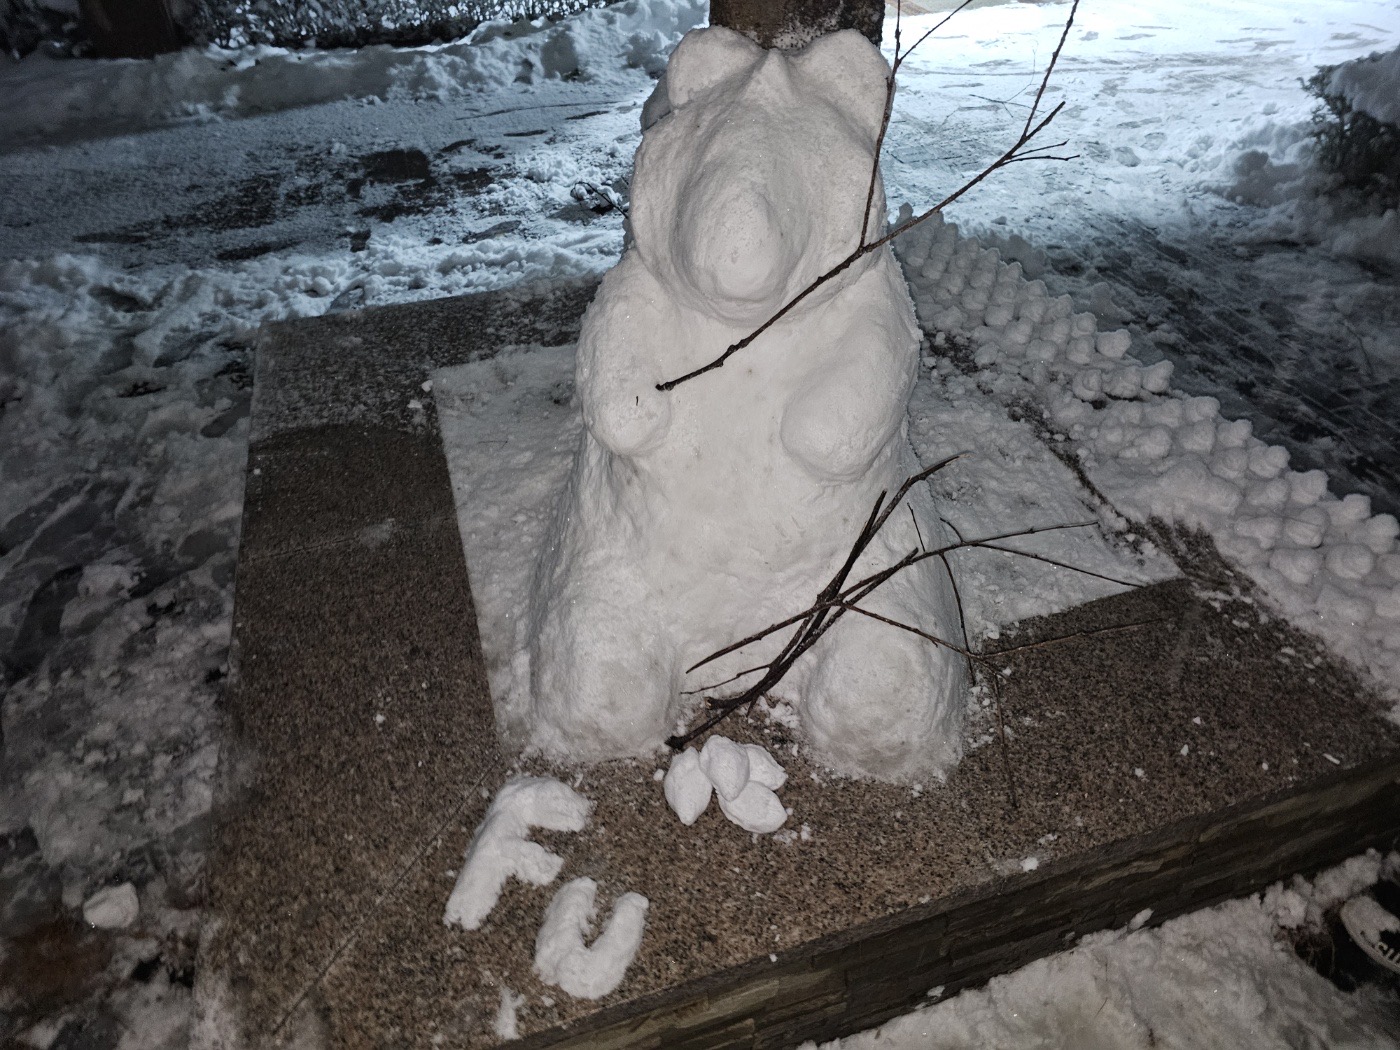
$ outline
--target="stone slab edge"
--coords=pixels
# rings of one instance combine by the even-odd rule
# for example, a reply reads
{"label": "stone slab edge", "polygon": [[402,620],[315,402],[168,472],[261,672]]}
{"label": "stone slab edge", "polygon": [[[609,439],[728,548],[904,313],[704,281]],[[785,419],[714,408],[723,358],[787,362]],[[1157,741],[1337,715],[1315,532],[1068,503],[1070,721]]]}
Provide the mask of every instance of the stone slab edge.
{"label": "stone slab edge", "polygon": [[919,906],[884,920],[809,944],[772,964],[751,964],[595,1015],[580,1025],[538,1033],[515,1044],[522,1050],[545,1048],[714,1050],[795,1046],[806,1040],[826,1041],[869,1028],[931,1001],[929,991],[941,987],[944,998],[1068,947],[1080,936],[1128,924],[1142,909],[1152,909],[1151,924],[1260,890],[1293,873],[1310,874],[1371,848],[1388,850],[1400,843],[1400,757],[1390,756],[1268,798],[1191,818],[1156,832],[1048,863],[1039,870]]}

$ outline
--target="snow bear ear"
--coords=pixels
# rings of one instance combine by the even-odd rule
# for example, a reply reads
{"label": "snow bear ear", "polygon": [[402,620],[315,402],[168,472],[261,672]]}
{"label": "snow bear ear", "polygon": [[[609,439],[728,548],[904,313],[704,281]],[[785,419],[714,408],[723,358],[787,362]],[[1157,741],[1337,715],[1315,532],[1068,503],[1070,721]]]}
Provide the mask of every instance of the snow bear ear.
{"label": "snow bear ear", "polygon": [[875,137],[883,120],[890,67],[878,49],[858,31],[851,29],[821,36],[792,56],[793,63],[814,89],[845,113],[857,127]]}
{"label": "snow bear ear", "polygon": [[763,49],[741,34],[724,27],[711,27],[687,33],[670,57],[665,75],[668,98],[672,109],[680,107],[718,84],[750,68],[763,57]]}

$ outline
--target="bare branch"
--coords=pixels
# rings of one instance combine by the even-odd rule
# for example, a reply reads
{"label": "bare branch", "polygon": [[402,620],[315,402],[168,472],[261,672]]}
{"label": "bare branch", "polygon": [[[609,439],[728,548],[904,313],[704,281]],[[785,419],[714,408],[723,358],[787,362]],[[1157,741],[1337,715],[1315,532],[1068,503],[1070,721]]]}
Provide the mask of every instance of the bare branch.
{"label": "bare branch", "polygon": [[682,384],[723,366],[732,355],[747,347],[814,292],[857,262],[943,210],[997,171],[1011,164],[1031,160],[1070,160],[1076,158],[1045,155],[1043,150],[1061,148],[1065,143],[1024,149],[1065,108],[1063,100],[1037,123],[1035,118],[1050,78],[1056,66],[1074,19],[1079,0],[1074,0],[1060,39],[1042,78],[1022,132],[1010,148],[981,172],[934,206],[873,241],[868,240],[880,159],[891,118],[897,73],[904,60],[930,36],[966,7],[972,0],[964,1],[924,34],[906,51],[900,51],[900,9],[897,5],[895,58],[887,82],[884,112],[875,148],[859,239],[856,248],[836,265],[815,279],[748,335],[727,347],[718,357],[678,377],[655,384],[658,391],[667,392]]}
{"label": "bare branch", "polygon": [[[687,669],[688,673],[787,628],[796,627],[778,655],[768,662],[739,672],[705,689],[687,691],[684,696],[720,688],[748,675],[763,672],[759,680],[732,697],[707,697],[706,702],[712,714],[688,732],[667,738],[666,745],[679,751],[741,707],[751,706],[784,678],[793,665],[848,611],[915,634],[983,665],[990,656],[1003,656],[1020,650],[1050,644],[1059,639],[1006,648],[991,654],[976,653],[970,646],[962,600],[947,555],[961,549],[982,548],[1017,555],[1129,587],[1141,584],[1118,579],[1045,556],[996,545],[1001,542],[1042,533],[1097,525],[1091,521],[1027,527],[969,540],[949,524],[958,541],[930,550],[925,547],[920,534],[920,546],[890,565],[851,584],[846,583],[858,560],[914,486],[966,455],[960,452],[907,477],[891,500],[881,491],[842,564],[807,609],[754,633],[707,656]],[[933,557],[940,558],[953,585],[963,643],[959,645],[860,606],[860,602],[893,577],[913,565]],[[1085,632],[1083,636],[1105,632]]]}
{"label": "bare branch", "polygon": [[[1077,12],[1079,0],[1073,0],[1068,18],[1065,23],[1061,37],[1053,53],[1027,117],[1025,127],[1022,135],[1023,139],[1027,137],[1050,78],[1056,66]],[[1055,113],[1062,107],[1063,103],[1056,107]]]}

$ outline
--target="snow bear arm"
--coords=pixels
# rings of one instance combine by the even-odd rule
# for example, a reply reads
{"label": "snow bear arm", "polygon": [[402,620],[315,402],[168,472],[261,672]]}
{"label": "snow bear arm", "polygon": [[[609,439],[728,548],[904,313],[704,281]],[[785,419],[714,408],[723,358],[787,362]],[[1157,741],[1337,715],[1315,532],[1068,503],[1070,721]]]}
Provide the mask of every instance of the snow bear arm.
{"label": "snow bear arm", "polygon": [[904,412],[916,365],[917,336],[911,320],[888,302],[889,295],[902,292],[902,288],[891,288],[888,271],[893,260],[868,274],[845,294],[856,303],[841,302],[843,319],[835,334],[807,347],[805,352],[824,362],[794,394],[783,415],[780,433],[785,450],[817,477],[840,481],[854,480],[867,470],[903,425]]}
{"label": "snow bear arm", "polygon": [[576,382],[588,430],[607,449],[619,455],[634,456],[653,449],[662,441],[670,425],[670,394],[655,389],[670,358],[662,344],[675,325],[666,323],[661,289],[633,251],[607,275],[590,309],[578,352]]}

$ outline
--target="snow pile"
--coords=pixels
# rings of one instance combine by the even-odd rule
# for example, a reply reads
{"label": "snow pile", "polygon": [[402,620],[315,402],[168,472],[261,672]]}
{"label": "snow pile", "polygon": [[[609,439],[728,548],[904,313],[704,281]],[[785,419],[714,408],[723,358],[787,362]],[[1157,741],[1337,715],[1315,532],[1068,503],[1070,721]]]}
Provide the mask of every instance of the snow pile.
{"label": "snow pile", "polygon": [[1220,1047],[1291,1048],[1306,1046],[1340,1048],[1393,1046],[1399,1030],[1380,990],[1365,988],[1347,996],[1299,959],[1286,941],[1291,930],[1322,929],[1323,912],[1375,883],[1385,867],[1393,875],[1400,860],[1394,853],[1384,862],[1373,852],[1325,873],[1311,883],[1298,876],[1259,895],[1176,918],[1155,929],[1130,928],[1090,935],[1069,951],[1034,962],[981,988],[908,1014],[881,1027],[824,1045],[826,1050],[1006,1050],[1029,1047],[1130,1048],[1168,1046],[1182,1050],[1215,1050]]}
{"label": "snow pile", "polygon": [[775,831],[785,823],[788,815],[775,793],[787,781],[787,774],[765,748],[752,744],[742,745],[720,735],[712,734],[699,753],[690,747],[673,757],[663,782],[666,800],[683,825],[692,825],[706,809],[713,794],[718,794],[720,808],[728,820],[753,833],[764,834]]}
{"label": "snow pile", "polygon": [[1328,92],[1346,99],[1354,111],[1364,113],[1377,122],[1400,126],[1400,47],[1388,52],[1377,52],[1369,56],[1340,64],[1332,72],[1327,84]]}
{"label": "snow pile", "polygon": [[[855,30],[829,35],[794,53],[766,52],[736,32],[713,27],[689,34],[673,54],[663,82],[667,111],[644,134],[632,183],[632,246],[605,279],[584,321],[578,350],[577,391],[586,428],[534,579],[522,640],[528,660],[497,707],[506,737],[557,757],[586,761],[643,754],[660,744],[687,708],[685,669],[735,640],[806,607],[841,564],[877,497],[916,471],[903,424],[917,366],[918,334],[904,282],[888,248],[868,254],[772,326],[731,365],[664,392],[657,385],[696,369],[747,335],[850,252],[861,228],[889,69],[876,49]],[[944,773],[959,757],[966,669],[962,656],[857,615],[841,621],[779,687],[799,697],[805,737],[822,760],[847,772],[893,779]],[[862,604],[873,611],[955,638],[958,620],[946,569],[933,558],[899,573]],[[943,531],[926,493],[919,493],[854,567],[854,581]],[[785,635],[745,646],[704,671],[741,689],[787,639]]]}
{"label": "snow pile", "polygon": [[530,828],[539,827],[557,831],[579,832],[585,827],[593,805],[562,782],[544,777],[517,777],[501,787],[478,828],[466,852],[464,863],[445,908],[444,923],[476,931],[494,908],[506,881],[512,876],[536,886],[546,886],[557,877],[564,864],[564,859],[528,839]]}
{"label": "snow pile", "polygon": [[82,910],[84,921],[99,929],[123,929],[131,926],[138,919],[140,906],[136,890],[132,883],[126,882],[118,886],[103,888],[84,901]]}
{"label": "snow pile", "polygon": [[[1170,363],[1143,366],[1129,353],[1131,338],[1126,331],[1100,332],[1094,314],[1073,314],[1069,297],[1050,298],[1042,282],[1026,282],[1017,263],[1003,264],[996,251],[959,236],[957,228],[936,218],[902,237],[900,249],[923,323],[969,340],[976,382],[1006,402],[1030,398],[1043,407],[1044,421],[1067,442],[1078,464],[1118,510],[1141,522],[1153,517],[1207,531],[1225,555],[1254,579],[1289,620],[1324,639],[1333,651],[1368,669],[1393,698],[1400,698],[1400,526],[1391,514],[1373,515],[1365,496],[1332,497],[1322,472],[1289,472],[1287,450],[1254,439],[1248,421],[1224,421],[1214,398],[1185,398],[1169,391]],[[954,389],[964,381],[950,374],[944,382]]]}
{"label": "snow pile", "polygon": [[612,915],[603,930],[589,947],[584,944],[584,937],[590,933],[596,913],[597,884],[592,879],[584,877],[569,882],[558,891],[548,907],[536,939],[534,969],[542,981],[578,998],[599,999],[613,991],[620,985],[638,950],[642,939],[649,902],[645,896],[631,892],[623,893],[615,903]]}
{"label": "snow pile", "polygon": [[628,0],[555,23],[543,18],[529,24],[498,21],[483,24],[462,42],[408,49],[377,46],[345,51],[290,51],[265,45],[237,50],[185,50],[146,61],[58,60],[36,52],[22,62],[0,66],[0,93],[7,99],[0,116],[0,140],[14,145],[78,131],[127,132],[181,121],[245,117],[342,100],[426,99],[444,101],[525,90],[538,81],[611,79],[617,69],[638,68],[657,73],[681,34],[706,19],[706,6],[701,0]]}

